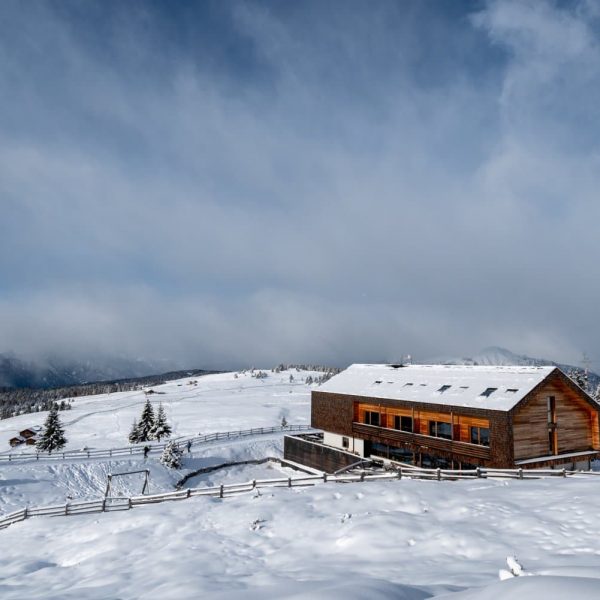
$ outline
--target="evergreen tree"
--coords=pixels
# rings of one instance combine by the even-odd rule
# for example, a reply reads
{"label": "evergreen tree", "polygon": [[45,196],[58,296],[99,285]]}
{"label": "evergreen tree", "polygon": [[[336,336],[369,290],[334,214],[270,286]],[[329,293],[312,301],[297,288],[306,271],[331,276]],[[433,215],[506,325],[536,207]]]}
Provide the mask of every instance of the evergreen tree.
{"label": "evergreen tree", "polygon": [[59,450],[64,447],[67,441],[64,435],[64,430],[58,416],[58,412],[57,408],[54,404],[51,408],[44,425],[43,432],[36,444],[37,449],[41,451],[46,451],[50,453],[54,450]]}
{"label": "evergreen tree", "polygon": [[140,441],[139,436],[139,427],[136,419],[134,419],[131,431],[130,432],[128,439],[131,444],[134,444],[139,442]]}
{"label": "evergreen tree", "polygon": [[170,426],[167,421],[165,412],[161,404],[159,404],[155,424],[151,433],[152,435],[152,439],[155,439],[159,441],[163,438],[170,437],[172,430]]}
{"label": "evergreen tree", "polygon": [[570,378],[582,389],[590,394],[589,386],[588,375],[587,371],[579,369],[572,369],[569,374]]}
{"label": "evergreen tree", "polygon": [[149,399],[147,399],[143,409],[137,429],[138,431],[138,442],[145,442],[153,439],[152,434],[155,424],[155,418],[154,411]]}
{"label": "evergreen tree", "polygon": [[179,469],[181,465],[183,451],[179,448],[175,442],[169,442],[166,446],[161,456],[160,461],[162,464],[170,468]]}

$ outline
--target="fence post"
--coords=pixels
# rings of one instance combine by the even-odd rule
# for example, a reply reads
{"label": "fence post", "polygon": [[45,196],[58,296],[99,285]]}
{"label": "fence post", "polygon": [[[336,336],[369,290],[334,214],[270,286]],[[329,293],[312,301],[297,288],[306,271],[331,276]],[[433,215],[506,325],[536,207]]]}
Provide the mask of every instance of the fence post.
{"label": "fence post", "polygon": [[28,518],[28,509],[26,506],[23,511],[23,518],[24,520]]}
{"label": "fence post", "polygon": [[567,477],[567,473],[565,468],[563,468],[562,471],[562,475],[563,477]]}
{"label": "fence post", "polygon": [[476,469],[476,476],[477,478],[481,478],[481,471],[479,466],[477,466]]}
{"label": "fence post", "polygon": [[102,512],[105,512],[106,510],[106,497],[105,497],[102,502]]}
{"label": "fence post", "polygon": [[437,468],[437,480],[440,481],[441,479],[441,469],[439,468]]}
{"label": "fence post", "polygon": [[130,496],[128,499],[128,509],[131,509],[132,507],[132,501]]}
{"label": "fence post", "polygon": [[360,479],[361,482],[364,482],[365,478],[365,473],[363,472],[365,471],[361,472]]}
{"label": "fence post", "polygon": [[187,498],[190,498],[191,494],[191,488],[188,488],[187,491]]}
{"label": "fence post", "polygon": [[402,479],[402,469],[403,468],[399,467],[397,473],[398,479]]}
{"label": "fence post", "polygon": [[65,513],[63,514],[68,515],[68,506],[69,506],[67,502],[65,505]]}
{"label": "fence post", "polygon": [[290,476],[288,479],[288,487],[290,487],[291,489],[292,485],[292,479]]}
{"label": "fence post", "polygon": [[323,481],[326,482],[327,482],[327,473],[324,473],[323,476]]}
{"label": "fence post", "polygon": [[256,488],[256,480],[253,480],[253,489]]}
{"label": "fence post", "polygon": [[222,498],[224,497],[224,486],[222,483],[220,486],[220,492],[219,497]]}
{"label": "fence post", "polygon": [[520,468],[518,470],[518,477],[519,479],[523,479],[523,470],[524,469]]}

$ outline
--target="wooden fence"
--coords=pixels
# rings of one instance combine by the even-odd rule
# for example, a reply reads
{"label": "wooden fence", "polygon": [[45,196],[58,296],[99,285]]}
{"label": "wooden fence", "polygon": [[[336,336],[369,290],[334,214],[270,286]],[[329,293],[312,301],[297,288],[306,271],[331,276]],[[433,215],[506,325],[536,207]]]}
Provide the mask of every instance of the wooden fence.
{"label": "wooden fence", "polygon": [[347,473],[335,475],[304,475],[300,477],[293,477],[269,479],[257,479],[247,482],[198,488],[188,488],[167,493],[129,497],[108,497],[91,501],[73,502],[62,505],[27,508],[6,515],[0,519],[0,529],[34,516],[62,516],[128,510],[137,506],[188,499],[192,497],[203,496],[223,498],[252,491],[261,488],[311,486],[323,483],[341,483],[400,480],[404,478],[444,481],[451,480],[486,478],[537,479],[544,477],[599,476],[600,472],[588,471],[575,471],[543,469],[538,470],[518,469],[493,469],[481,468],[461,471],[457,470],[425,469],[414,467],[403,467],[390,472],[372,473],[364,471],[357,473]]}
{"label": "wooden fence", "polygon": [[222,440],[241,438],[248,436],[297,431],[308,431],[313,429],[307,425],[288,425],[284,427],[279,426],[264,428],[257,428],[238,431],[218,432],[200,436],[182,437],[162,443],[154,444],[140,444],[117,448],[92,450],[73,450],[49,454],[45,452],[0,454],[0,461],[9,462],[43,460],[61,460],[124,457],[143,455],[146,445],[150,448],[149,453],[162,452],[169,441],[173,441],[181,448],[185,448],[190,441],[192,445]]}

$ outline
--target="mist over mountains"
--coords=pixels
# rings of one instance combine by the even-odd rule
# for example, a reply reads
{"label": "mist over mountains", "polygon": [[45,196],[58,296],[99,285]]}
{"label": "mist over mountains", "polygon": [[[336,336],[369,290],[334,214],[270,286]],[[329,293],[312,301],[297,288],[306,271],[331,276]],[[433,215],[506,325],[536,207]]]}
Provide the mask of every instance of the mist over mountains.
{"label": "mist over mountains", "polygon": [[[572,371],[579,371],[583,370],[583,366],[572,365],[564,363],[560,363],[547,359],[530,357],[526,355],[516,354],[509,350],[501,347],[492,346],[484,349],[471,357],[440,357],[430,362],[445,364],[480,365],[489,365],[508,366],[512,365],[533,366],[555,366],[559,368],[567,374]],[[594,372],[590,371],[588,376],[591,388],[594,388],[600,384],[600,376]]]}
{"label": "mist over mountains", "polygon": [[[110,381],[149,376],[190,367],[200,368],[202,365],[182,365],[172,360],[149,360],[141,358],[131,358],[120,356],[107,356],[85,357],[78,360],[53,357],[41,359],[27,358],[11,353],[0,354],[0,389],[39,388],[45,389],[105,381]],[[567,373],[573,370],[581,370],[580,366],[559,363],[546,359],[517,354],[507,349],[499,347],[488,347],[471,356],[455,357],[444,356],[425,361],[431,363],[477,365],[518,365],[537,366],[552,365],[557,366]],[[589,381],[594,387],[600,384],[600,376],[590,372]]]}
{"label": "mist over mountains", "polygon": [[87,357],[79,360],[54,357],[42,359],[30,359],[10,353],[0,354],[0,388],[8,389],[25,388],[50,388],[77,385],[93,382],[114,380],[147,376],[171,370],[179,366],[168,360],[158,361],[152,361],[114,356]]}

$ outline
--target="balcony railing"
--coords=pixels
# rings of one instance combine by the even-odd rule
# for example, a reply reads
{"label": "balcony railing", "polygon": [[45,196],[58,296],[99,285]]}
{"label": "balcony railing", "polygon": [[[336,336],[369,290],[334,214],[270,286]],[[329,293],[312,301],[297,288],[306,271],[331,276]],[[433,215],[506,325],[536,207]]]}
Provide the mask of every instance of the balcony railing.
{"label": "balcony railing", "polygon": [[360,437],[373,441],[409,443],[419,447],[447,452],[482,459],[489,459],[491,455],[489,447],[453,440],[425,435],[393,429],[369,425],[363,423],[353,422],[353,433]]}

